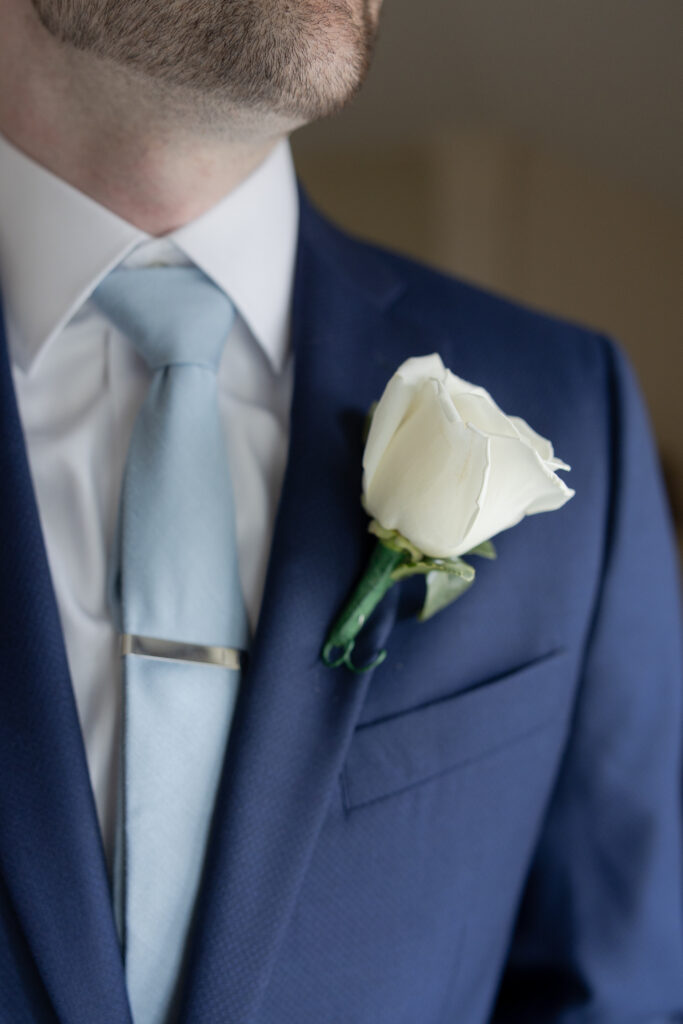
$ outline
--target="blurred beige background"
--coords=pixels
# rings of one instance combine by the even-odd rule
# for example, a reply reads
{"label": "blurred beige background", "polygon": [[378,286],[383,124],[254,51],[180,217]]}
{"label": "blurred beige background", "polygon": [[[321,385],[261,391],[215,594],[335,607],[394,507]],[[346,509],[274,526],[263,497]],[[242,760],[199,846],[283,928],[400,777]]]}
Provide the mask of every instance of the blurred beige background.
{"label": "blurred beige background", "polygon": [[385,0],[381,37],[370,80],[354,105],[334,120],[305,129],[293,138],[299,174],[315,202],[347,229],[530,304],[606,331],[621,340],[638,372],[655,427],[683,548],[683,137],[683,1],[676,0]]}

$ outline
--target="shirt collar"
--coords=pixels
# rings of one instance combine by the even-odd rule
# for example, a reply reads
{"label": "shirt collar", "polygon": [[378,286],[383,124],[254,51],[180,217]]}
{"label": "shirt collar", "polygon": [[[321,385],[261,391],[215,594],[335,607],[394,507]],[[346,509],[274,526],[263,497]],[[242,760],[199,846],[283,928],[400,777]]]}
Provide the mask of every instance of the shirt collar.
{"label": "shirt collar", "polygon": [[282,141],[246,180],[200,217],[158,240],[122,219],[23,154],[0,135],[0,280],[12,359],[27,373],[43,348],[53,341],[103,278],[122,261],[139,256],[145,262],[174,248],[203,270],[230,297],[277,372],[282,368],[288,349],[289,323],[299,215],[295,172],[288,142]]}

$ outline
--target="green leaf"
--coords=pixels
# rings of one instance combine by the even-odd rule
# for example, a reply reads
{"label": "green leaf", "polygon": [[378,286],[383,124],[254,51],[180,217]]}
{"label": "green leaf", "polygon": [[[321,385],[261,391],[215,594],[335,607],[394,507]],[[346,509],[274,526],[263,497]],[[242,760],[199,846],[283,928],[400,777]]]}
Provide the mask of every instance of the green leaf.
{"label": "green leaf", "polygon": [[475,555],[489,559],[497,559],[497,553],[494,545],[491,540],[486,540],[466,553],[468,555]]}
{"label": "green leaf", "polygon": [[392,573],[392,580],[398,581],[417,574],[421,574],[425,575],[434,570],[434,566],[430,563],[425,561],[415,562],[407,561],[399,565]]}
{"label": "green leaf", "polygon": [[469,583],[473,582],[475,577],[475,569],[459,557],[456,558],[434,563],[434,569],[439,572],[454,575]]}
{"label": "green leaf", "polygon": [[418,616],[419,621],[425,621],[460,597],[474,582],[475,570],[463,563],[470,572],[469,574],[453,572],[433,571],[426,576],[426,595],[423,607]]}
{"label": "green leaf", "polygon": [[392,571],[392,578],[396,581],[417,574],[427,575],[432,572],[438,572],[444,574],[453,574],[470,582],[474,579],[475,569],[460,558],[448,559],[433,559],[424,555],[420,561],[408,561],[401,563]]}

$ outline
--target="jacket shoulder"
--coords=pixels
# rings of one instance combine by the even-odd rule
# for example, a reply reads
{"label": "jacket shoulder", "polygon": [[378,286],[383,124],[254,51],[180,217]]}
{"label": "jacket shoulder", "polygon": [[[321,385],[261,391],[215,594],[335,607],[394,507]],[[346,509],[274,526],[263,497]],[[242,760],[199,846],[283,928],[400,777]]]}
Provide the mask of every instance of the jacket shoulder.
{"label": "jacket shoulder", "polygon": [[[572,390],[572,382],[582,389],[603,391],[607,387],[611,362],[623,359],[618,344],[598,330],[539,309],[459,276],[452,275],[409,257],[345,233],[306,204],[304,220],[318,255],[334,264],[334,270],[352,281],[353,286],[387,308],[391,315],[414,334],[416,355],[432,351],[436,340],[445,362],[463,377],[500,370],[493,374],[496,384],[501,376],[506,380],[560,381],[563,395]],[[486,380],[472,378],[486,387]]]}
{"label": "jacket shoulder", "polygon": [[394,306],[396,315],[415,318],[426,326],[432,326],[450,335],[467,330],[483,343],[488,337],[498,344],[505,340],[510,345],[570,347],[573,356],[591,357],[596,347],[602,349],[606,340],[599,331],[570,319],[554,315],[462,277],[451,274],[392,250],[359,238],[344,231],[313,208],[307,198],[302,194],[302,233],[313,246],[317,255],[329,261],[360,290],[375,296],[378,302]]}

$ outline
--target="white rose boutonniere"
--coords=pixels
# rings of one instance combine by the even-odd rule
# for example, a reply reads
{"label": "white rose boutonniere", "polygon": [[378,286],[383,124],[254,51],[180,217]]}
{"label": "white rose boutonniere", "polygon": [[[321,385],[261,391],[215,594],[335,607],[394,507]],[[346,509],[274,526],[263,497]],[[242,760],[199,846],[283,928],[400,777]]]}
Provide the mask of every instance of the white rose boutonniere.
{"label": "white rose boutonniere", "polygon": [[559,509],[575,494],[556,473],[571,468],[554,456],[552,444],[534,431],[522,418],[505,415],[484,388],[466,382],[446,368],[438,354],[406,360],[394,374],[374,410],[363,456],[363,505],[372,518],[369,528],[379,539],[365,575],[329,635],[321,656],[330,667],[343,664],[357,672],[376,666],[387,654],[383,651],[368,665],[359,668],[350,661],[356,636],[390,586],[407,576],[419,573],[426,575],[426,600],[419,619],[426,619],[461,595],[473,583],[476,570],[460,557],[465,554],[495,558],[491,537],[519,522],[524,516]]}

